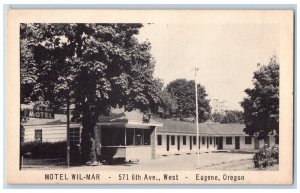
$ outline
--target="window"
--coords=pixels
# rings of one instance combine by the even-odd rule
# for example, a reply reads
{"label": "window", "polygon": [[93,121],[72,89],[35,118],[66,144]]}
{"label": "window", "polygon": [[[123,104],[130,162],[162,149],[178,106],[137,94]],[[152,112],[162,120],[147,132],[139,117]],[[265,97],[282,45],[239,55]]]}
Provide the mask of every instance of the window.
{"label": "window", "polygon": [[70,128],[70,143],[79,144],[80,142],[80,128]]}
{"label": "window", "polygon": [[210,144],[212,144],[212,137],[210,137]]}
{"label": "window", "polygon": [[205,145],[205,137],[202,137],[202,144]]}
{"label": "window", "polygon": [[183,136],[183,145],[186,145],[186,136]]}
{"label": "window", "polygon": [[[138,146],[147,145],[151,145],[151,132],[153,131],[146,129],[130,128],[126,128],[126,145],[129,146],[134,145]],[[158,145],[162,145],[160,144],[159,143],[159,139],[161,144],[161,137],[162,136],[158,135]],[[123,139],[119,139],[121,143],[123,140]],[[120,133],[121,134],[122,134],[121,130]],[[121,145],[123,144],[118,144]]]}
{"label": "window", "polygon": [[172,135],[171,138],[171,145],[175,145],[175,136]]}
{"label": "window", "polygon": [[103,146],[124,146],[125,144],[125,129],[123,128],[112,127],[104,125],[102,126],[101,127],[101,141]]}
{"label": "window", "polygon": [[39,130],[35,130],[35,141],[40,142],[42,142],[42,131],[40,128]]}
{"label": "window", "polygon": [[226,137],[226,143],[227,145],[232,144],[232,137]]}
{"label": "window", "polygon": [[150,139],[152,131],[148,129],[144,129],[143,132],[143,145],[151,145]]}
{"label": "window", "polygon": [[196,136],[193,136],[193,145],[196,145],[197,141],[196,143]]}
{"label": "window", "polygon": [[127,146],[131,146],[134,144],[134,140],[133,142],[134,138],[134,129],[132,128],[126,128],[126,144]]}
{"label": "window", "polygon": [[157,135],[157,143],[158,145],[162,145],[162,136],[161,135]]}
{"label": "window", "polygon": [[245,144],[252,144],[252,141],[250,136],[246,136],[245,139]]}
{"label": "window", "polygon": [[277,144],[278,146],[279,142],[279,136],[275,136],[275,144]]}

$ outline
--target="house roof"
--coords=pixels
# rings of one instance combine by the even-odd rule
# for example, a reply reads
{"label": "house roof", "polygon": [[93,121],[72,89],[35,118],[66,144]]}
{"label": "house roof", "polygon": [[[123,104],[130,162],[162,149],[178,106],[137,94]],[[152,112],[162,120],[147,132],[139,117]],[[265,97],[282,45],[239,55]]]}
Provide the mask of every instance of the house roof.
{"label": "house roof", "polygon": [[129,112],[122,109],[112,109],[109,115],[107,116],[99,116],[98,121],[98,123],[120,123],[120,122],[129,124],[140,125],[147,125],[162,126],[162,124],[158,121],[151,118],[149,122],[147,123],[143,122],[143,118],[144,114],[139,110],[134,110]]}
{"label": "house roof", "polygon": [[[187,121],[179,121],[171,119],[164,119],[152,116],[149,123],[143,123],[143,114],[139,110],[135,110],[130,112],[126,112],[121,109],[113,109],[109,115],[110,116],[100,116],[97,123],[123,123],[135,125],[152,126],[157,126],[157,133],[167,133],[190,134],[196,134],[196,128],[194,123]],[[222,136],[247,136],[243,130],[244,128],[244,124],[222,124],[214,122],[209,121],[204,123],[199,123],[199,135]],[[31,118],[23,124],[26,126],[37,125],[55,125],[66,124],[67,118],[65,114],[55,114],[53,119],[45,119]],[[71,124],[76,124],[75,122]]]}
{"label": "house roof", "polygon": [[[215,122],[206,122],[204,123],[199,123],[199,135],[221,136],[247,136],[243,130],[245,125],[241,124],[222,124]],[[156,117],[155,119],[162,123],[163,123],[163,127],[158,127],[157,130],[158,133],[171,133],[190,134],[196,134],[196,128],[195,123],[189,122],[178,121],[170,119],[164,119],[158,118]]]}
{"label": "house roof", "polygon": [[[33,125],[53,125],[66,124],[67,122],[67,116],[64,114],[55,114],[54,117],[54,119],[49,119],[33,118],[28,118],[30,119],[26,122],[22,124],[26,126]],[[74,124],[73,122],[72,124]]]}
{"label": "house roof", "polygon": [[[142,113],[138,110],[134,110],[130,112],[127,112],[121,109],[112,109],[110,114],[108,115],[110,116],[99,116],[98,121],[98,123],[123,123],[135,125],[152,126],[162,126],[162,124],[154,119],[150,119],[150,123],[144,123],[143,120],[143,113]],[[26,122],[22,124],[26,126],[33,125],[53,125],[66,124],[67,122],[67,116],[64,114],[55,114],[53,119],[30,118],[28,118],[30,119]]]}
{"label": "house roof", "polygon": [[210,126],[217,134],[218,135],[224,136],[228,135],[233,136],[248,136],[244,131],[245,125],[243,124],[235,123],[223,124],[217,123],[213,123],[215,124],[209,124],[209,128]]}

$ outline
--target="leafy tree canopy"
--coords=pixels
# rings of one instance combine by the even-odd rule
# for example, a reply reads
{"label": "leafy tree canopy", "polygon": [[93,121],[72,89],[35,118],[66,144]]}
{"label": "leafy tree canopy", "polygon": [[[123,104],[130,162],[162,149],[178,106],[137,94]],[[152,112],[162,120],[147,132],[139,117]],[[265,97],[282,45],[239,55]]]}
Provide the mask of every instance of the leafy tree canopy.
{"label": "leafy tree canopy", "polygon": [[160,91],[154,90],[154,86],[160,84],[160,80],[154,80],[153,75],[154,65],[154,61],[150,53],[151,46],[149,42],[139,42],[136,37],[143,24],[47,24],[33,23],[35,24],[21,24],[20,30],[21,56],[21,102],[26,103],[39,100],[42,96],[43,100],[50,101],[52,108],[58,110],[63,107],[70,101],[76,105],[73,114],[74,118],[81,121],[83,125],[82,140],[82,145],[81,145],[83,157],[88,158],[93,162],[97,159],[95,151],[94,128],[99,115],[107,113],[112,108],[122,107],[129,111],[135,108],[139,108],[143,111],[158,111],[158,105],[164,106],[164,100],[159,96]]}
{"label": "leafy tree canopy", "polygon": [[[195,82],[192,80],[189,81],[185,79],[176,79],[168,84],[166,88],[166,89],[171,95],[175,101],[177,105],[177,109],[173,112],[172,113],[173,117],[180,118],[195,117]],[[199,120],[200,122],[204,122],[209,119],[211,110],[211,108],[209,104],[209,100],[206,97],[208,96],[206,92],[205,87],[199,84],[197,85],[198,93],[198,103],[199,107],[198,111],[199,115]]]}
{"label": "leafy tree canopy", "polygon": [[241,111],[233,110],[229,110],[225,112],[225,114],[218,113],[214,113],[211,115],[213,119],[215,122],[226,123],[243,123],[243,113]]}
{"label": "leafy tree canopy", "polygon": [[253,80],[254,88],[244,90],[247,96],[241,103],[241,105],[244,109],[244,114],[245,132],[251,135],[258,134],[259,138],[263,138],[272,133],[279,134],[279,62],[276,56],[272,56],[268,64],[261,67],[254,74]]}

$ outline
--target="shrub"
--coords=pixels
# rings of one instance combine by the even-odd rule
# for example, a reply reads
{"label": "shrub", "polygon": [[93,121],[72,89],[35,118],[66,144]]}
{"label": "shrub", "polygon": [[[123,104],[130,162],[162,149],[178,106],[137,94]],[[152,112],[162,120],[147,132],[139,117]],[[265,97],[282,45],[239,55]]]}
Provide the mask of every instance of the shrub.
{"label": "shrub", "polygon": [[263,146],[255,153],[253,158],[254,166],[257,168],[261,168],[261,167],[265,168],[274,164],[278,164],[279,162],[279,147],[277,146],[273,146],[268,148],[265,146]]}
{"label": "shrub", "polygon": [[46,142],[28,142],[24,143],[21,147],[21,155],[23,155],[25,157],[30,157],[34,159],[42,159],[61,158],[65,158],[66,156],[66,143],[65,141],[62,141],[58,142],[52,142],[54,143]]}

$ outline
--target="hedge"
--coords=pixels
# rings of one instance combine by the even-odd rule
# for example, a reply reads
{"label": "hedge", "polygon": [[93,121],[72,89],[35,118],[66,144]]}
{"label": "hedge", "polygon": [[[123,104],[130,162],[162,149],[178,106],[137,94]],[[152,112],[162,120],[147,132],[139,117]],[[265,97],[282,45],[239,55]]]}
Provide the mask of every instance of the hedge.
{"label": "hedge", "polygon": [[253,159],[254,165],[257,168],[261,168],[261,167],[265,168],[272,165],[280,163],[279,162],[279,147],[275,145],[273,146],[268,148],[265,146],[264,146],[257,151],[254,155]]}
{"label": "hedge", "polygon": [[25,142],[21,147],[21,155],[25,157],[29,157],[33,159],[42,159],[61,158],[65,158],[67,153],[66,148],[66,141],[59,141],[61,142],[56,142],[52,143],[48,142]]}

